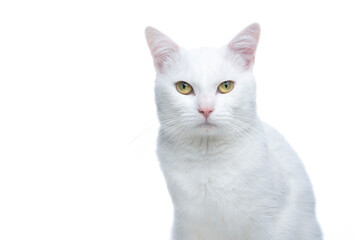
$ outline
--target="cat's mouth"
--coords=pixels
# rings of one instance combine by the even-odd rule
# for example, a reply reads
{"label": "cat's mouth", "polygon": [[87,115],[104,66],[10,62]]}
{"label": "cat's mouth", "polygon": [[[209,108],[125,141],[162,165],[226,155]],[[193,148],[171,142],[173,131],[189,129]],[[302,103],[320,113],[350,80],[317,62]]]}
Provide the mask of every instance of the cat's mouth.
{"label": "cat's mouth", "polygon": [[215,127],[217,126],[213,124],[208,122],[209,121],[206,121],[202,123],[197,126],[208,131],[214,128]]}

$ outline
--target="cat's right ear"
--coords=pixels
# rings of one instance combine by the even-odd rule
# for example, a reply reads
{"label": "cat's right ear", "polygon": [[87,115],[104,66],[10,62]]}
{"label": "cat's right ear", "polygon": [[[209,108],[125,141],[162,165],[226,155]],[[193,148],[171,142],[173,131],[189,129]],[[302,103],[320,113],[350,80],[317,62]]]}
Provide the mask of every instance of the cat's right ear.
{"label": "cat's right ear", "polygon": [[167,62],[179,49],[178,45],[172,40],[167,36],[158,30],[152,27],[147,27],[145,30],[145,34],[147,42],[153,58],[155,68],[157,72],[162,72],[166,69],[165,68]]}

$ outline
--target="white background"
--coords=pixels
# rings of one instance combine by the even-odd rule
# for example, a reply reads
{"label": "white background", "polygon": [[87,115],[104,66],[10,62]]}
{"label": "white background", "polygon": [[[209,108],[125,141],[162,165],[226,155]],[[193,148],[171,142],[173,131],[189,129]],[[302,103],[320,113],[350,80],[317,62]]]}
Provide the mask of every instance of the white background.
{"label": "white background", "polygon": [[223,46],[246,26],[254,22],[261,23],[262,33],[254,70],[258,84],[258,97],[259,115],[282,132],[301,156],[313,183],[317,202],[317,214],[327,240],[341,239],[360,240],[361,184],[360,163],[361,159],[360,138],[361,134],[360,93],[361,19],[360,8],[355,1],[222,1],[1,1],[0,6],[0,239],[168,239],[172,218],[172,205],[155,154],[157,122],[153,91],[154,73],[153,64],[144,37],[144,28],[149,24],[164,32],[184,47]]}

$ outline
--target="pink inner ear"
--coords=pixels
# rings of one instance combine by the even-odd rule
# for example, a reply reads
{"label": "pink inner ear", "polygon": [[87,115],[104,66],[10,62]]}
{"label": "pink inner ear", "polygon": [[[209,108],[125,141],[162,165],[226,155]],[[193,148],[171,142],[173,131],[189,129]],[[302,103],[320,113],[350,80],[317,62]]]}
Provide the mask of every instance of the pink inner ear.
{"label": "pink inner ear", "polygon": [[161,71],[163,67],[163,65],[169,56],[176,52],[178,50],[178,46],[174,44],[170,44],[173,46],[169,48],[165,48],[161,46],[155,45],[153,49],[154,52],[152,53],[154,61],[155,64],[159,71]]}
{"label": "pink inner ear", "polygon": [[163,70],[164,64],[169,57],[176,52],[179,48],[177,44],[164,34],[153,28],[150,27],[146,28],[146,36],[148,45],[151,51],[151,52],[156,70],[160,72]]}
{"label": "pink inner ear", "polygon": [[252,24],[236,36],[228,45],[228,49],[232,52],[240,56],[245,60],[246,68],[250,68],[253,65],[255,57],[255,53],[257,48],[258,43],[260,34],[260,28],[258,24]]}

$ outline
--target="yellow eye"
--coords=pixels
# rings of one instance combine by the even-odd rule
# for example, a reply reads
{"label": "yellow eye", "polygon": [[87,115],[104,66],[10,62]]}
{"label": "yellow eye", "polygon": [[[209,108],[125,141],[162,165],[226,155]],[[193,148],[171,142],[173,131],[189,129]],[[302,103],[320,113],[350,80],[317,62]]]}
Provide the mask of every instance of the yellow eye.
{"label": "yellow eye", "polygon": [[187,95],[191,93],[193,89],[191,85],[183,81],[181,81],[176,83],[176,88],[178,92],[182,94]]}
{"label": "yellow eye", "polygon": [[221,83],[218,87],[219,92],[221,92],[223,94],[230,92],[233,88],[234,86],[234,82],[232,81],[225,81]]}

